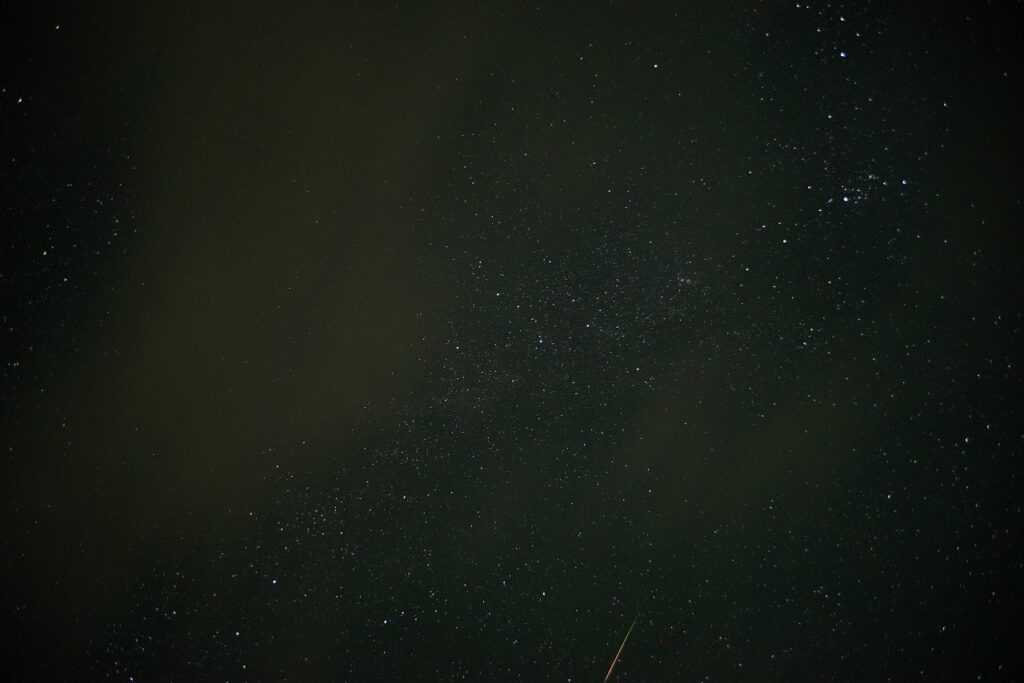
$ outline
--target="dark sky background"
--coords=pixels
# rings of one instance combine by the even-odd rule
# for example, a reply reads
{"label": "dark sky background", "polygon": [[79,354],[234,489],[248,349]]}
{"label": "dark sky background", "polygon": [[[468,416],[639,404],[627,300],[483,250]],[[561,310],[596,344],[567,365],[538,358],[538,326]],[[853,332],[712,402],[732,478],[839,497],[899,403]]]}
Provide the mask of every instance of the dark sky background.
{"label": "dark sky background", "polygon": [[816,2],[597,3],[573,12],[556,3],[110,2],[67,6],[5,3],[0,15],[0,558],[4,680],[221,681],[600,681],[632,619],[638,617],[614,681],[1023,680],[1024,483],[1022,258],[1020,2],[959,2],[952,8]]}

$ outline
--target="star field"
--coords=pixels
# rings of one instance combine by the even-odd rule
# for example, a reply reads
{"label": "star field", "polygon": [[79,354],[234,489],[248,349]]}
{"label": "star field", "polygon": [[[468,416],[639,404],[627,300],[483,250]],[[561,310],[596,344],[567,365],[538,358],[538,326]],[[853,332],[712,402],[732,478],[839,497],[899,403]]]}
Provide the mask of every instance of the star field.
{"label": "star field", "polygon": [[803,3],[598,4],[583,11],[544,5],[458,3],[432,9],[407,3],[112,5],[3,9],[0,79],[0,368],[0,550],[5,680],[218,681],[599,681],[636,616],[612,681],[1019,680],[1021,676],[1022,381],[1019,2],[911,9],[870,2]]}

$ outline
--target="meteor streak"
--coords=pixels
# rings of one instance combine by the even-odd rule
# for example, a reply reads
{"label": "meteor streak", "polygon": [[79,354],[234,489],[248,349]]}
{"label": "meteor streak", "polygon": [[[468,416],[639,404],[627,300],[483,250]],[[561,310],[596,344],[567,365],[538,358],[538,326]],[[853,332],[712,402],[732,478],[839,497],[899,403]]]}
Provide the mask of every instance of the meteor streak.
{"label": "meteor streak", "polygon": [[638,615],[634,619],[627,632],[615,656],[603,681],[603,683],[608,683],[611,677],[616,664],[621,656],[625,645],[636,623]]}

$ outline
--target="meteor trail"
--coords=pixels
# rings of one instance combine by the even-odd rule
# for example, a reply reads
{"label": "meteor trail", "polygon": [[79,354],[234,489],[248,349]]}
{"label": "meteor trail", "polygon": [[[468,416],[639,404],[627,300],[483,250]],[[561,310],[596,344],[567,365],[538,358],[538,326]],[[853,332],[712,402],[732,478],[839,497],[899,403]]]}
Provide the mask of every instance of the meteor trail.
{"label": "meteor trail", "polygon": [[622,654],[624,647],[636,623],[638,615],[634,619],[627,632],[615,656],[603,681],[603,683],[607,683],[611,678],[614,668]]}

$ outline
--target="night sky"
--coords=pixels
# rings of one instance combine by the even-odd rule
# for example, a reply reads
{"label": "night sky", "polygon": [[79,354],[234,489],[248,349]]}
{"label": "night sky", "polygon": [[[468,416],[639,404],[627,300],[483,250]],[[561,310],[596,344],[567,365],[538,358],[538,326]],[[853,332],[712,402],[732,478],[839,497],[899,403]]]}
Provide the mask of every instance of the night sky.
{"label": "night sky", "polygon": [[635,617],[614,681],[1024,681],[1024,381],[1021,3],[762,2],[576,3],[225,2],[2,3],[0,27],[0,616],[3,681],[601,681]]}

